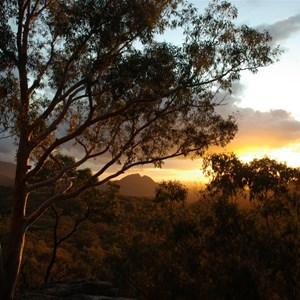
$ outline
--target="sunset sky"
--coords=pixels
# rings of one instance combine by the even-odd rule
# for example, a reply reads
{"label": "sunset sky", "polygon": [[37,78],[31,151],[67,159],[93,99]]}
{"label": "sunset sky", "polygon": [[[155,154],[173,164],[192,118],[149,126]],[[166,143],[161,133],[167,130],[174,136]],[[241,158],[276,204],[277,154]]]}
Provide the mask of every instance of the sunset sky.
{"label": "sunset sky", "polygon": [[[280,45],[285,52],[280,56],[280,61],[273,65],[259,70],[258,74],[242,73],[241,80],[234,84],[233,93],[227,100],[227,105],[222,108],[226,113],[239,112],[239,131],[234,139],[223,151],[233,151],[242,159],[246,161],[266,155],[281,161],[286,161],[288,165],[300,167],[300,97],[299,93],[300,79],[300,0],[238,0],[230,2],[237,7],[239,14],[236,24],[246,24],[252,27],[268,29],[274,39],[274,43]],[[138,173],[152,177],[155,181],[175,179],[194,182],[202,179],[200,168],[201,164],[201,159],[173,159],[165,163],[162,169],[156,169],[150,166],[134,169],[125,174]],[[11,141],[7,140],[0,140],[0,160],[12,162],[15,155]],[[162,38],[173,43],[180,43],[180,34],[176,32],[169,32]],[[208,5],[208,1],[202,0],[191,1],[201,12]],[[95,166],[91,162],[88,166],[94,170]]]}
{"label": "sunset sky", "polygon": [[[300,0],[239,0],[231,1],[238,9],[239,15],[236,24],[246,24],[253,27],[268,29],[272,35],[275,43],[280,45],[286,51],[280,56],[280,61],[273,65],[259,70],[258,74],[254,75],[248,72],[244,72],[240,81],[235,83],[232,96],[227,99],[227,105],[224,109],[229,112],[239,111],[239,130],[235,138],[223,151],[234,151],[242,160],[247,161],[267,155],[280,161],[285,161],[289,166],[300,167],[300,96],[299,92],[300,82]],[[202,178],[200,168],[201,160],[176,159],[165,163],[162,169],[146,168],[143,173],[157,180],[168,179],[174,179],[192,181],[197,181]],[[200,0],[192,1],[201,10],[207,6],[208,1]],[[172,33],[167,38],[178,42],[178,35]]]}

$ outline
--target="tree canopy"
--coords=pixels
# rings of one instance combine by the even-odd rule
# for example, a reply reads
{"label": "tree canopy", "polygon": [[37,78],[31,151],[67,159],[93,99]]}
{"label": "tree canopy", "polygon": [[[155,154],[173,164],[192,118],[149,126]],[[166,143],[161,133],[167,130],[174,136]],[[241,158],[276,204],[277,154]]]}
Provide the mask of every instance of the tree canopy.
{"label": "tree canopy", "polygon": [[243,162],[233,153],[215,153],[205,157],[203,161],[204,174],[211,178],[207,186],[207,190],[212,195],[219,194],[223,198],[238,198],[242,194],[248,193],[250,201],[254,199],[263,202],[273,198],[281,199],[282,195],[286,195],[291,188],[299,183],[299,170],[295,168],[290,167],[285,163],[277,161],[266,156],[259,159],[256,158],[248,163]]}
{"label": "tree canopy", "polygon": [[[237,130],[235,117],[231,115],[225,118],[218,114],[214,108],[219,105],[216,95],[220,92],[229,92],[233,81],[239,79],[241,70],[256,72],[258,68],[273,63],[277,58],[280,51],[272,48],[270,35],[266,32],[260,32],[246,26],[236,26],[233,21],[237,16],[237,9],[225,1],[213,1],[201,15],[194,7],[180,0],[123,1],[119,0],[78,0],[72,1],[34,0],[24,1],[6,0],[0,2],[0,130],[5,135],[12,135],[15,139],[17,148],[16,157],[15,193],[12,208],[12,224],[4,256],[6,262],[0,277],[3,299],[8,299],[18,271],[26,229],[34,222],[56,201],[71,198],[90,187],[102,184],[134,166],[152,163],[157,167],[167,158],[190,154],[201,155],[211,145],[225,145],[233,138]],[[36,180],[49,159],[67,147],[74,147],[78,156],[71,164],[60,164],[59,170],[45,180]],[[28,194],[61,181],[61,192],[49,197],[31,215],[26,213]],[[75,184],[67,174],[94,158],[98,158],[99,168],[89,179]],[[157,41],[157,36],[169,28],[175,29],[181,27],[184,32],[184,43],[179,46]]]}
{"label": "tree canopy", "polygon": [[172,202],[177,203],[185,203],[187,197],[188,189],[182,184],[178,181],[162,181],[156,189],[155,194],[155,198],[157,202],[163,203]]}
{"label": "tree canopy", "polygon": [[[215,0],[201,16],[193,7],[178,6],[180,1],[32,1],[26,2],[4,1],[2,5],[1,40],[1,127],[17,137],[18,148],[23,160],[30,163],[30,168],[22,176],[27,181],[35,176],[42,168],[47,159],[67,143],[74,143],[82,154],[76,161],[45,182],[28,186],[29,192],[38,189],[60,179],[70,170],[95,157],[103,157],[103,162],[94,177],[99,177],[100,182],[107,180],[105,175],[114,164],[119,163],[120,167],[116,175],[137,164],[153,163],[159,166],[164,159],[193,152],[199,155],[210,145],[225,145],[234,135],[237,129],[234,117],[223,118],[215,112],[217,90],[230,90],[233,80],[238,79],[241,70],[246,69],[256,72],[258,67],[272,63],[278,52],[269,46],[270,36],[265,32],[258,32],[246,26],[236,27],[232,21],[237,17],[237,10],[228,3]],[[163,42],[155,42],[155,35],[170,27],[184,27],[185,41],[182,46],[176,46]],[[136,46],[137,40],[142,46]]]}

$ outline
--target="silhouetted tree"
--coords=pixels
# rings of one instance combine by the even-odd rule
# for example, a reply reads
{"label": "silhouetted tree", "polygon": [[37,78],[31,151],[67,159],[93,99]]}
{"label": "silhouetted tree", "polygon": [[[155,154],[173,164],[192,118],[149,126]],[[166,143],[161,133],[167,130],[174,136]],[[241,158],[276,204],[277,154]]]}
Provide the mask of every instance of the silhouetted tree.
{"label": "silhouetted tree", "polygon": [[248,181],[249,174],[248,170],[247,165],[243,164],[239,159],[234,153],[215,153],[204,157],[202,166],[204,173],[210,180],[206,187],[206,188],[210,195],[218,195],[226,199],[231,198],[236,198],[241,193],[243,193]]}
{"label": "silhouetted tree", "polygon": [[164,203],[184,203],[186,200],[188,191],[186,187],[178,181],[174,180],[175,181],[162,181],[156,189],[155,194],[155,199],[157,202]]}
{"label": "silhouetted tree", "polygon": [[85,213],[83,209],[82,211],[83,211],[82,215],[78,217],[74,220],[73,227],[66,233],[62,236],[58,237],[58,228],[60,220],[64,215],[64,212],[59,212],[57,208],[53,205],[52,204],[51,209],[54,215],[55,221],[52,231],[53,231],[52,252],[46,270],[44,277],[44,283],[47,283],[49,281],[51,273],[53,266],[55,263],[57,255],[57,251],[61,244],[71,237],[77,230],[79,225],[88,218],[89,214],[89,207],[87,202],[84,204],[86,204]]}
{"label": "silhouetted tree", "polygon": [[261,201],[264,202],[274,197],[274,196],[278,197],[283,194],[287,194],[288,188],[290,184],[298,180],[297,169],[289,167],[285,163],[279,162],[275,160],[268,157],[266,157],[259,159],[255,159],[250,162],[248,166],[249,170],[248,178],[248,185],[250,192],[250,198],[256,198]]}
{"label": "silhouetted tree", "polygon": [[212,195],[219,194],[219,196],[226,198],[241,196],[243,194],[248,193],[250,200],[256,199],[263,203],[272,198],[276,197],[278,198],[284,194],[286,195],[291,184],[297,182],[299,177],[299,172],[296,168],[289,167],[284,163],[266,157],[259,159],[255,159],[248,163],[244,163],[233,153],[217,153],[207,156],[203,161],[203,167],[204,173],[210,178],[210,182],[207,185],[207,191]]}
{"label": "silhouetted tree", "polygon": [[[214,110],[219,103],[216,91],[230,92],[233,81],[239,78],[241,70],[256,72],[258,67],[269,65],[276,59],[279,51],[270,47],[270,35],[266,32],[259,32],[244,25],[239,27],[232,22],[237,16],[237,10],[227,2],[213,1],[201,16],[194,7],[185,4],[180,0],[97,1],[8,0],[0,2],[0,119],[1,133],[14,135],[16,142],[16,170],[10,231],[7,240],[3,245],[3,265],[0,269],[0,297],[5,300],[12,299],[20,267],[27,229],[53,204],[76,196],[88,188],[103,184],[132,167],[145,164],[160,166],[163,160],[192,153],[202,155],[209,145],[224,145],[233,138],[237,128],[234,116],[224,118]],[[70,164],[62,165],[50,178],[38,182],[34,179],[43,169],[47,160],[59,149],[72,146],[77,148],[78,158]],[[60,192],[45,199],[42,204],[28,215],[26,211],[29,194],[56,183],[60,183]],[[81,183],[75,183],[70,172],[95,157],[101,158],[98,169],[92,177]],[[167,28],[184,27],[185,41],[181,47],[155,41],[155,37]]]}
{"label": "silhouetted tree", "polygon": [[[44,284],[49,281],[51,272],[56,260],[58,248],[77,231],[79,225],[88,218],[90,211],[90,200],[97,201],[94,199],[88,199],[94,191],[90,191],[83,194],[84,200],[77,212],[71,212],[72,208],[68,210],[58,208],[55,204],[51,205],[51,210],[54,221],[52,232],[52,241],[50,242],[52,246],[49,262],[48,262],[44,277]],[[45,181],[55,175],[62,168],[75,163],[75,159],[70,156],[58,154],[51,156],[45,163],[44,167],[37,175],[34,180],[38,182]],[[92,173],[90,169],[72,169],[71,171],[66,173],[65,177],[69,177],[77,183],[83,182],[88,180],[92,177]],[[67,232],[64,232],[60,237],[58,230],[62,218],[67,215],[72,215],[73,225]],[[44,189],[42,194],[46,197],[53,197],[56,193],[60,193],[61,185],[61,181],[56,181],[51,184],[51,188],[48,187]]]}

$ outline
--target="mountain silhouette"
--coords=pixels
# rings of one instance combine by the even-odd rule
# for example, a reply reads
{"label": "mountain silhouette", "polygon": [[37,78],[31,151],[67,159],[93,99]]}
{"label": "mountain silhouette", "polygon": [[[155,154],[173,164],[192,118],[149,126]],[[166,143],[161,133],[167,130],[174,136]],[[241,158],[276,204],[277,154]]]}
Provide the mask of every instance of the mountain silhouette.
{"label": "mountain silhouette", "polygon": [[[153,198],[155,195],[155,191],[158,185],[153,179],[146,175],[142,176],[139,174],[132,174],[126,176],[119,180],[113,181],[119,185],[120,185],[120,194],[124,196],[142,197]],[[0,186],[13,186],[16,167],[16,164],[0,161]],[[193,202],[198,199],[198,191],[200,190],[200,186],[196,186],[195,183],[188,184],[184,184],[188,187],[188,195],[187,200]],[[105,186],[99,188],[100,190],[105,189]]]}
{"label": "mountain silhouette", "polygon": [[113,181],[116,183],[120,185],[120,194],[125,196],[146,197],[154,197],[155,194],[155,190],[158,185],[153,179],[146,175],[142,176],[139,174],[131,174],[119,180]]}
{"label": "mountain silhouette", "polygon": [[[120,194],[125,196],[148,197],[154,197],[156,188],[158,184],[154,180],[147,176],[142,176],[139,174],[133,174],[125,177],[120,180],[113,181],[120,185]],[[15,164],[2,161],[0,161],[0,186],[13,186],[15,174],[16,166]]]}
{"label": "mountain silhouette", "polygon": [[0,161],[0,185],[5,186],[13,186],[15,174],[16,166],[15,164],[10,163],[2,161]]}

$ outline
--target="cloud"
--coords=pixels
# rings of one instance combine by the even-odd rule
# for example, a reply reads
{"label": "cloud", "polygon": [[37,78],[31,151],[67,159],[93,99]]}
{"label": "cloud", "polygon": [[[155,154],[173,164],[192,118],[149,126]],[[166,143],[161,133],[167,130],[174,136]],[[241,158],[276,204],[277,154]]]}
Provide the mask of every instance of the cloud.
{"label": "cloud", "polygon": [[273,38],[273,42],[275,43],[279,43],[287,39],[293,35],[294,34],[300,31],[300,13],[283,20],[280,20],[270,25],[264,24],[258,27],[258,29],[264,29],[268,30]]}
{"label": "cloud", "polygon": [[230,94],[224,92],[220,92],[216,97],[214,101],[221,104],[215,107],[217,113],[224,117],[225,118],[229,115],[234,114],[232,113],[237,113],[241,110],[238,106],[242,99],[244,95],[245,86],[239,81],[234,81],[232,87],[232,93]]}
{"label": "cloud", "polygon": [[230,145],[230,148],[243,150],[262,149],[273,149],[281,147],[284,145],[290,145],[298,143],[300,140],[300,121],[295,120],[289,113],[283,110],[272,110],[268,112],[261,112],[248,108],[241,108],[240,113],[241,117],[239,121],[239,131]]}

